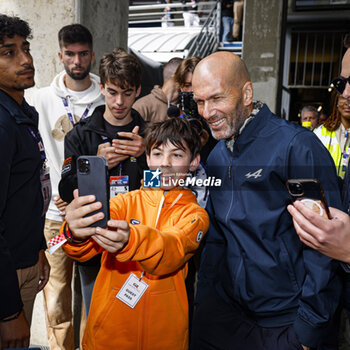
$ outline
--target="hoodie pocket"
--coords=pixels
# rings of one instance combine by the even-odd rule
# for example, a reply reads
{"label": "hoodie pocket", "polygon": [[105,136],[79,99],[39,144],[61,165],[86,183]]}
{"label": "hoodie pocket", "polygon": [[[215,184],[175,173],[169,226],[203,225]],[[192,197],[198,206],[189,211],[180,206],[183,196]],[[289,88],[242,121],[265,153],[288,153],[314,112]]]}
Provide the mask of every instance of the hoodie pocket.
{"label": "hoodie pocket", "polygon": [[120,289],[118,288],[112,288],[108,294],[108,296],[102,308],[97,311],[99,311],[99,315],[96,320],[95,325],[94,323],[93,328],[94,332],[98,332],[101,327],[109,317],[109,313],[110,315],[112,308],[113,310],[113,304],[117,302],[118,300],[116,296]]}
{"label": "hoodie pocket", "polygon": [[[188,310],[187,297],[184,285],[181,291],[176,289],[171,278],[167,278],[166,287],[156,292],[152,292],[148,295],[144,322],[145,329],[144,340],[145,349],[153,349],[157,350],[164,349],[188,349]],[[169,288],[172,284],[174,288]]]}
{"label": "hoodie pocket", "polygon": [[119,288],[112,288],[108,294],[108,295],[103,306],[94,310],[98,315],[95,322],[90,310],[88,325],[89,321],[94,323],[89,328],[91,331],[90,335],[86,333],[85,338],[89,337],[89,343],[93,344],[93,348],[97,350],[114,349],[134,349],[133,345],[139,341],[137,337],[138,331],[135,327],[135,318],[137,321],[138,315],[136,310],[132,309],[121,301],[115,296],[119,293]]}

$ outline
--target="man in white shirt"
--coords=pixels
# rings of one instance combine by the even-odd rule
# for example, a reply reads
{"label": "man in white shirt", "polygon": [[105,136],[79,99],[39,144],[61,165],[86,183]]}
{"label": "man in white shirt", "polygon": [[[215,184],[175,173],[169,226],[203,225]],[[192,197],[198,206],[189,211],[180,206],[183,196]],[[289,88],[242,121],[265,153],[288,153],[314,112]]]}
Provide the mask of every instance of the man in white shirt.
{"label": "man in white shirt", "polygon": [[[104,98],[100,90],[98,76],[89,72],[95,57],[93,50],[92,36],[88,29],[79,24],[72,24],[64,27],[59,31],[58,36],[60,50],[58,54],[60,60],[64,67],[63,71],[54,78],[50,86],[40,89],[34,94],[32,103],[39,113],[40,117],[39,129],[45,144],[52,184],[52,199],[46,216],[45,229],[45,237],[47,241],[56,236],[62,223],[67,203],[62,200],[58,193],[58,186],[61,176],[61,169],[64,158],[64,137],[73,127],[75,123],[90,116],[96,107],[104,104]],[[61,248],[52,255],[47,254],[51,269],[49,282],[44,290],[44,305],[46,313],[47,327],[50,349],[65,349],[69,350],[74,349],[74,337],[72,323],[72,294],[71,285],[73,265],[73,260],[67,257]],[[80,273],[82,281],[83,297],[85,288],[91,295],[92,287],[84,284],[84,277]],[[95,276],[90,280],[94,281]]]}

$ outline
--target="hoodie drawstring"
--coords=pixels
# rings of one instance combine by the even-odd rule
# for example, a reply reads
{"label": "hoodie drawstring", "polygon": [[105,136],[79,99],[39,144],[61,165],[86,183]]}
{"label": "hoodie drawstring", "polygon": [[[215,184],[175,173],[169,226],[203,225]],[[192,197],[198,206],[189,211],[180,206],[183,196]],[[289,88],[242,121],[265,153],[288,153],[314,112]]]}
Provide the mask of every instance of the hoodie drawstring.
{"label": "hoodie drawstring", "polygon": [[157,226],[161,211],[162,207],[163,207],[165,198],[163,194],[159,205],[156,221],[155,225],[155,229]]}

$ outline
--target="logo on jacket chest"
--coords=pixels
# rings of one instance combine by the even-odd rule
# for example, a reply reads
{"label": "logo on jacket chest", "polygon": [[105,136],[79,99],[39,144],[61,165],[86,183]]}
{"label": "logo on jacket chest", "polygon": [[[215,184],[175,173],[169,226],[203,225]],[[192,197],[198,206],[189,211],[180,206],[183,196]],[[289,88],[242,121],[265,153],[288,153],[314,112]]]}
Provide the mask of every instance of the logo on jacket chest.
{"label": "logo on jacket chest", "polygon": [[130,224],[134,225],[138,225],[141,224],[141,221],[134,219],[130,219]]}
{"label": "logo on jacket chest", "polygon": [[263,168],[259,169],[254,172],[253,173],[249,172],[246,174],[245,175],[245,176],[247,179],[254,178],[256,179],[262,176],[261,174],[262,174],[263,169],[261,169]]}

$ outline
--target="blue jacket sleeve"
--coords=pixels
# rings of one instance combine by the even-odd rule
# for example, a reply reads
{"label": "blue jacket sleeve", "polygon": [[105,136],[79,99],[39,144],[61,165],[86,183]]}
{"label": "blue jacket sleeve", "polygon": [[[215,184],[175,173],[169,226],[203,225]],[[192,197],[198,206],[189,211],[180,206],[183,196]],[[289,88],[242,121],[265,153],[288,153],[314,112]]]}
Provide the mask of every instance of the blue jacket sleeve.
{"label": "blue jacket sleeve", "polygon": [[213,287],[214,289],[215,282],[218,277],[218,272],[222,263],[225,253],[226,245],[224,237],[220,233],[220,231],[217,227],[215,217],[214,208],[213,208],[210,195],[209,196],[206,209],[208,213],[210,221],[210,226],[205,239],[198,276],[197,292],[196,297],[196,303],[204,296],[210,292]]}
{"label": "blue jacket sleeve", "polygon": [[4,237],[5,233],[4,213],[6,209],[6,205],[11,171],[12,156],[15,151],[15,135],[2,125],[0,125],[0,157],[1,161],[0,182],[0,277],[1,281],[0,296],[0,319],[7,317],[19,311],[23,306],[20,294],[19,287],[15,265],[6,241]]}
{"label": "blue jacket sleeve", "polygon": [[[341,291],[341,285],[339,277],[337,274],[338,262],[325,256],[314,250],[305,246],[303,250],[303,255],[306,274],[302,289],[297,317],[294,323],[294,328],[298,338],[301,343],[308,346],[315,347],[321,336],[335,312],[339,304]],[[337,208],[342,208],[340,192],[334,164],[330,154],[314,134],[306,130],[296,135],[290,145],[289,152],[287,159],[288,178],[314,178],[319,179],[324,190],[327,201],[330,206]]]}

